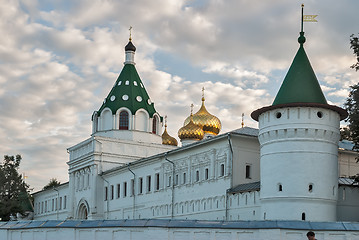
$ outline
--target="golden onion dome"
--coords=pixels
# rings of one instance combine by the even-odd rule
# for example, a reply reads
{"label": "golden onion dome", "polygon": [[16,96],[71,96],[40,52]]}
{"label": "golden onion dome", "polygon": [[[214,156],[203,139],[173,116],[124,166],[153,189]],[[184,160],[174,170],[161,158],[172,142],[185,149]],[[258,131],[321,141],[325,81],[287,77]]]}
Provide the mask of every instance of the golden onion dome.
{"label": "golden onion dome", "polygon": [[167,129],[167,123],[165,123],[165,129],[162,135],[162,144],[166,145],[170,145],[177,146],[178,144],[177,140],[173,137],[168,134]]}
{"label": "golden onion dome", "polygon": [[186,125],[179,129],[178,133],[178,137],[182,140],[187,139],[202,140],[204,136],[204,133],[201,127],[200,127],[195,124],[194,123],[192,119],[193,114],[191,113],[190,117],[188,118],[190,119],[188,123]]}
{"label": "golden onion dome", "polygon": [[[202,128],[205,134],[206,133],[216,135],[220,132],[221,128],[221,121],[215,116],[209,113],[206,109],[204,103],[205,99],[203,94],[202,99],[202,105],[198,112],[196,112],[193,116],[193,123]],[[190,121],[189,117],[184,121],[184,125],[188,124],[189,120]],[[204,90],[203,88],[202,91]]]}

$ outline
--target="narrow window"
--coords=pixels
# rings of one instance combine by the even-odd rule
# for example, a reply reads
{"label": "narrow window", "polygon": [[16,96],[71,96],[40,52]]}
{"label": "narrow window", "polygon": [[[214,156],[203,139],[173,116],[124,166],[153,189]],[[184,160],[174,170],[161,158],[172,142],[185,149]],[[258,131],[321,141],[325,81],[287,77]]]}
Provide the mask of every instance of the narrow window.
{"label": "narrow window", "polygon": [[59,204],[59,210],[63,209],[62,208],[62,197],[60,197]]}
{"label": "narrow window", "polygon": [[127,182],[124,182],[123,185],[123,197],[126,197],[127,195]]}
{"label": "narrow window", "polygon": [[131,179],[131,196],[134,196],[135,194],[135,184],[134,179]]}
{"label": "narrow window", "polygon": [[47,201],[45,201],[45,214],[47,211]]}
{"label": "narrow window", "polygon": [[283,190],[282,187],[281,183],[280,185],[279,183],[278,190],[281,192]]}
{"label": "narrow window", "polygon": [[247,179],[250,179],[251,177],[251,166],[250,165],[246,165],[246,174],[245,175]]}
{"label": "narrow window", "polygon": [[199,180],[199,170],[197,170],[196,173],[196,182],[200,181]]}
{"label": "narrow window", "polygon": [[224,164],[221,164],[220,169],[220,176],[224,176],[225,169],[224,168]]}
{"label": "narrow window", "polygon": [[311,184],[309,184],[308,189],[309,192],[312,192],[313,190],[313,185]]}
{"label": "narrow window", "polygon": [[64,207],[62,208],[66,209],[67,201],[67,196],[64,196]]}
{"label": "narrow window", "polygon": [[142,194],[143,192],[143,178],[139,178],[139,194]]}
{"label": "narrow window", "polygon": [[186,173],[183,173],[183,184],[186,184]]}
{"label": "narrow window", "polygon": [[159,173],[156,173],[155,178],[156,184],[155,182],[155,187],[157,191],[160,189],[160,178]]}
{"label": "narrow window", "polygon": [[54,203],[54,199],[52,199],[52,211],[54,211],[55,204]]}
{"label": "narrow window", "polygon": [[175,181],[174,185],[178,185],[178,184],[179,180],[178,182],[179,178],[179,176],[177,173],[175,176]]}
{"label": "narrow window", "polygon": [[120,198],[120,192],[121,188],[120,184],[117,184],[117,198]]}
{"label": "narrow window", "polygon": [[342,193],[343,191],[342,198],[344,201],[346,198],[346,190],[344,187],[343,189]]}
{"label": "narrow window", "polygon": [[304,212],[302,214],[302,220],[305,221],[306,220],[306,216]]}
{"label": "narrow window", "polygon": [[167,186],[170,187],[171,185],[171,181],[172,179],[170,175],[168,178],[168,182]]}
{"label": "narrow window", "polygon": [[105,187],[105,194],[104,192],[105,196],[105,199],[103,200],[107,201],[108,199],[108,187]]}
{"label": "narrow window", "polygon": [[208,180],[209,178],[209,170],[207,167],[205,170],[205,180]]}
{"label": "narrow window", "polygon": [[111,198],[109,199],[113,200],[114,198],[114,185],[111,185],[111,193],[110,191],[111,195],[110,194]]}
{"label": "narrow window", "polygon": [[128,130],[129,126],[129,115],[127,111],[121,111],[120,114],[119,125],[119,129],[122,130]]}
{"label": "narrow window", "polygon": [[152,133],[156,134],[157,132],[157,118],[155,117],[154,116],[153,120],[152,124],[153,122],[152,127]]}
{"label": "narrow window", "polygon": [[150,192],[151,190],[151,176],[149,176],[151,175],[147,176],[147,192]]}

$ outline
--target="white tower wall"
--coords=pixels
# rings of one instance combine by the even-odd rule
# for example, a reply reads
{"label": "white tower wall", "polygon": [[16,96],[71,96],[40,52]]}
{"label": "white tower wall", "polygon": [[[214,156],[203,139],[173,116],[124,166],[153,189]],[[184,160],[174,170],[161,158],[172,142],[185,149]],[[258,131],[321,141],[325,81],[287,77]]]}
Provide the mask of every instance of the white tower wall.
{"label": "white tower wall", "polygon": [[263,219],[273,219],[321,221],[336,221],[336,212],[338,177],[338,141],[340,136],[339,127],[340,117],[338,113],[329,109],[312,107],[292,107],[275,109],[262,113],[259,117],[259,139],[261,147],[261,198]]}

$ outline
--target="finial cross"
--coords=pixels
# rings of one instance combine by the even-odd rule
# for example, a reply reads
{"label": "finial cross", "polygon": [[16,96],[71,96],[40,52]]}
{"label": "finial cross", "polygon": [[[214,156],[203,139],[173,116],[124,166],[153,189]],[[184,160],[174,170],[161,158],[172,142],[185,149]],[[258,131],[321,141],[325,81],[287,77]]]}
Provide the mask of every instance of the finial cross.
{"label": "finial cross", "polygon": [[131,42],[132,38],[132,27],[131,25],[129,29],[130,35],[129,39]]}
{"label": "finial cross", "polygon": [[192,102],[191,107],[191,116],[193,114],[193,110],[194,104]]}

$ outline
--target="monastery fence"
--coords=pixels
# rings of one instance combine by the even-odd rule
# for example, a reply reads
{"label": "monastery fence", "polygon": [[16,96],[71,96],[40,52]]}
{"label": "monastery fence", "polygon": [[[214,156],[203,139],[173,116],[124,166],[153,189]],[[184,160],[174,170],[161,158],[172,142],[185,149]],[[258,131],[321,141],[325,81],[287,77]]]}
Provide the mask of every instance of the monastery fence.
{"label": "monastery fence", "polygon": [[0,239],[5,240],[73,240],[140,240],[145,239],[168,240],[239,240],[243,239],[248,240],[285,240],[301,240],[306,239],[306,234],[310,229],[316,233],[316,238],[322,240],[359,240],[359,223],[347,222],[316,222],[294,221],[210,221],[188,220],[167,220],[151,219],[149,220],[71,220],[59,221],[55,220],[41,221],[24,221],[0,222]]}

